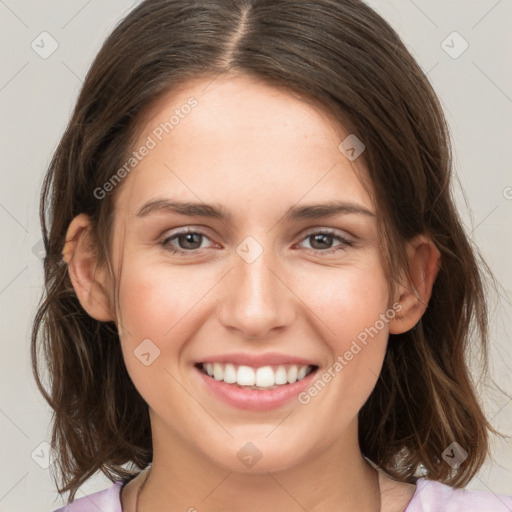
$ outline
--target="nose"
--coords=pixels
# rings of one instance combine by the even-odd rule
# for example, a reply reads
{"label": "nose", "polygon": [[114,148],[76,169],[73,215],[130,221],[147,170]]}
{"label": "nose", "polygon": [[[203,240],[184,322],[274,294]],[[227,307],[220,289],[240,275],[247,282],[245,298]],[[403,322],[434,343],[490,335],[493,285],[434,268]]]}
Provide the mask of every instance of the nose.
{"label": "nose", "polygon": [[219,312],[219,319],[226,329],[238,332],[238,335],[251,340],[266,338],[292,324],[295,318],[294,295],[288,284],[289,280],[271,249],[265,248],[261,254],[251,263],[238,255],[235,256],[235,267],[229,274]]}

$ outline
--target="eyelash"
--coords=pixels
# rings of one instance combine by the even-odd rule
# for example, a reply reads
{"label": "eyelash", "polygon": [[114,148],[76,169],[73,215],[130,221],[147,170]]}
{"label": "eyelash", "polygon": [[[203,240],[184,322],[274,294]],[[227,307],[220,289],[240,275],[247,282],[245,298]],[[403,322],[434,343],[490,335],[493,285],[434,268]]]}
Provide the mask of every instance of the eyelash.
{"label": "eyelash", "polygon": [[[325,256],[323,255],[335,253],[340,250],[344,250],[348,247],[353,247],[355,243],[341,236],[334,231],[326,228],[327,229],[321,229],[309,232],[300,240],[303,241],[317,234],[332,235],[334,239],[338,240],[342,243],[336,248],[323,250],[309,249],[307,250],[317,255]],[[176,239],[181,235],[189,234],[197,234],[208,239],[210,238],[204,233],[200,231],[189,229],[187,229],[176,233],[159,241],[160,245],[173,254],[184,255],[189,255],[201,250],[202,249],[195,249],[186,251],[181,249],[169,248],[170,241]]]}

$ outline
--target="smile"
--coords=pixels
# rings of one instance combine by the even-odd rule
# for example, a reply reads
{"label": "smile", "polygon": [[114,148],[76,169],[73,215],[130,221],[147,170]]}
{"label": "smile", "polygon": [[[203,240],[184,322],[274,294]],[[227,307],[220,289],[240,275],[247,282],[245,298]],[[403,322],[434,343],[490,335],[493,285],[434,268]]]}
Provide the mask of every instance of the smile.
{"label": "smile", "polygon": [[273,389],[303,380],[307,376],[318,368],[314,365],[299,365],[295,364],[281,365],[268,365],[256,368],[250,366],[216,362],[214,363],[198,363],[196,366],[205,374],[217,381],[222,381],[228,384],[233,384],[255,390],[260,389]]}
{"label": "smile", "polygon": [[285,364],[257,366],[240,365],[215,361],[206,363],[202,362],[194,365],[196,374],[209,395],[232,407],[239,409],[261,412],[279,408],[288,404],[298,403],[296,397],[310,385],[319,367],[315,365],[297,364]]}

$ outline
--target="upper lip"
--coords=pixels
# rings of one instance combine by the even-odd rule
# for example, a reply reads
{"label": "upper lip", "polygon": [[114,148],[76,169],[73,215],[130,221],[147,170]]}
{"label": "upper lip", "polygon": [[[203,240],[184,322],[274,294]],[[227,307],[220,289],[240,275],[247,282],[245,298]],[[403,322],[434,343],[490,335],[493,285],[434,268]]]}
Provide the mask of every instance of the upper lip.
{"label": "upper lip", "polygon": [[260,367],[274,365],[296,364],[297,365],[307,365],[318,366],[313,362],[304,358],[279,353],[274,352],[270,353],[259,354],[241,353],[220,354],[207,357],[198,362],[203,363],[231,363],[237,365],[243,365],[253,367]]}

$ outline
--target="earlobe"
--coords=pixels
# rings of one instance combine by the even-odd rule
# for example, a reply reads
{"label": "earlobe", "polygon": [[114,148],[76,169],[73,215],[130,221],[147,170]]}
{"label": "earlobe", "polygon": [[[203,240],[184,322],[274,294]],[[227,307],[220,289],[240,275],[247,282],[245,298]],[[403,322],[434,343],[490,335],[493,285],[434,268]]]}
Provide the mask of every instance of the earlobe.
{"label": "earlobe", "polygon": [[111,306],[108,291],[108,276],[106,270],[97,266],[97,252],[91,236],[91,223],[89,217],[84,214],[80,214],[71,221],[66,234],[66,241],[62,252],[63,260],[67,263],[69,276],[77,296],[84,310],[92,317],[100,321],[116,321],[111,312]]}
{"label": "earlobe", "polygon": [[402,307],[399,314],[390,322],[390,334],[399,334],[408,331],[416,325],[426,310],[432,291],[433,285],[440,267],[440,252],[430,238],[425,235],[419,235],[407,243],[407,256],[409,265],[410,277],[405,278],[405,283],[399,287],[398,295],[395,299]]}

